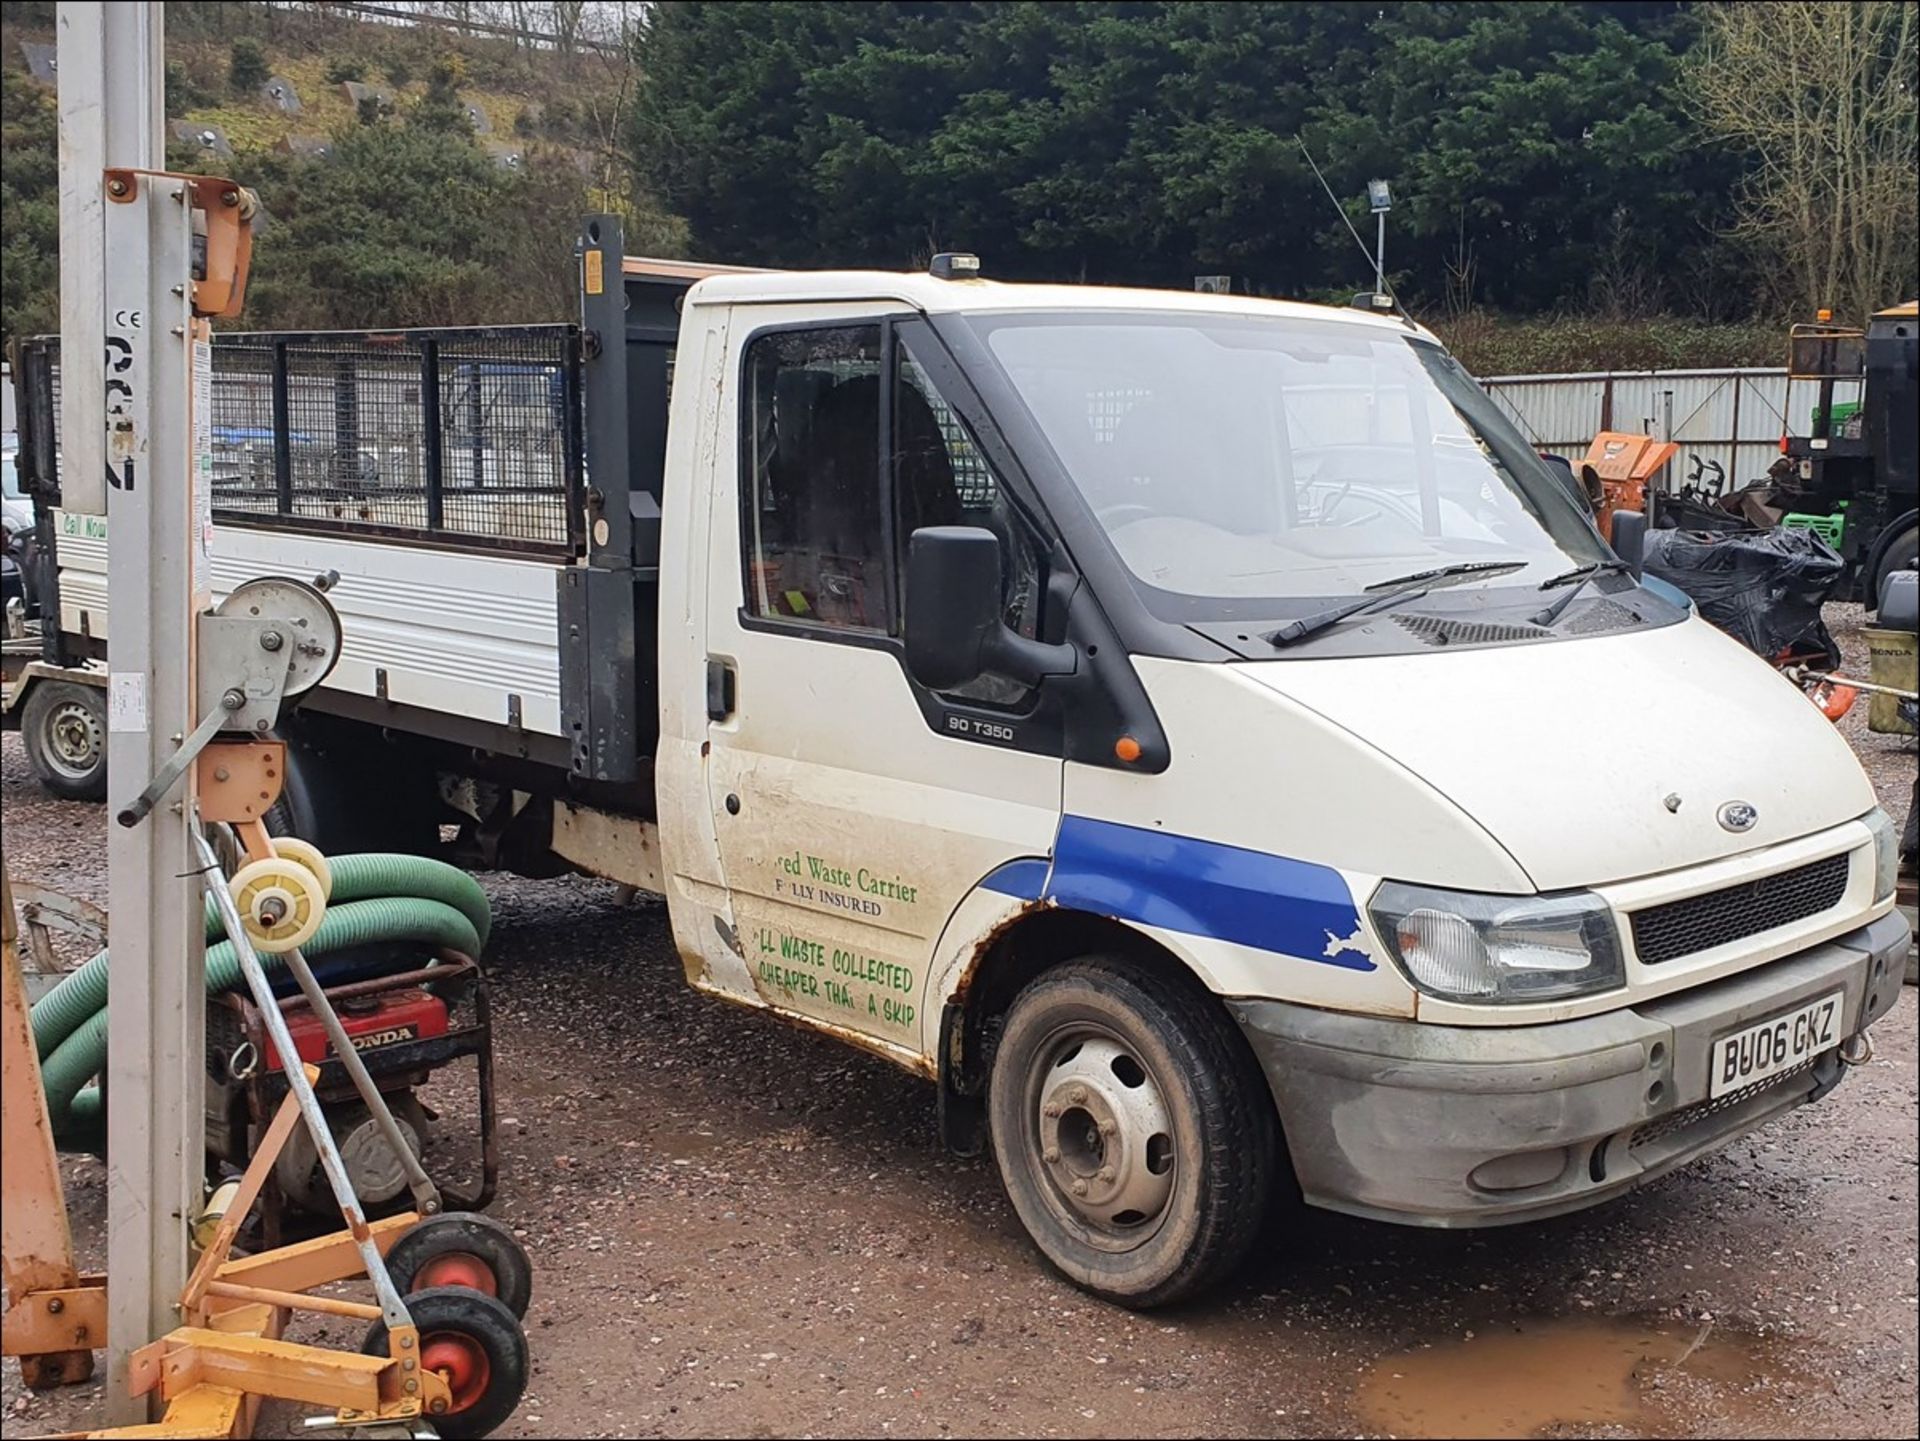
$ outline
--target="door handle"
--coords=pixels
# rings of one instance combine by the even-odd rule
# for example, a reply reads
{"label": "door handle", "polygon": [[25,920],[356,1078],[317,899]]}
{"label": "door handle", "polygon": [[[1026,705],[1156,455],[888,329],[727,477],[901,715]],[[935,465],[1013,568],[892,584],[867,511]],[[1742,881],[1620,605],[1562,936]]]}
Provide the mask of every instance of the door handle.
{"label": "door handle", "polygon": [[706,701],[707,715],[711,721],[721,721],[731,717],[736,707],[737,678],[732,661],[718,657],[708,656],[706,673]]}

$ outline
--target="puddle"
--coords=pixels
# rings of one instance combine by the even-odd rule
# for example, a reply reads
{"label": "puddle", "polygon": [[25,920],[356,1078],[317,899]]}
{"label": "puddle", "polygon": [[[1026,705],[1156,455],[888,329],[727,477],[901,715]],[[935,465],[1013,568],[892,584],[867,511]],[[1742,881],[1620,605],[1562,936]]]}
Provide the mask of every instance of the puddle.
{"label": "puddle", "polygon": [[1454,1437],[1523,1438],[1624,1428],[1640,1436],[1670,1434],[1704,1418],[1720,1424],[1770,1408],[1780,1399],[1772,1388],[1780,1373],[1762,1354],[1763,1343],[1724,1328],[1618,1319],[1532,1321],[1384,1358],[1367,1371],[1356,1394],[1356,1408],[1369,1428],[1400,1437]]}

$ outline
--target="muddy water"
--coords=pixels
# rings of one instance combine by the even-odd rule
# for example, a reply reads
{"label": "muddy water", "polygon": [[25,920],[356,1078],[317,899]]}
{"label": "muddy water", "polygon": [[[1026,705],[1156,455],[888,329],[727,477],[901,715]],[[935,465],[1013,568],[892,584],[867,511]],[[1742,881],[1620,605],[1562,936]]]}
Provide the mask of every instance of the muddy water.
{"label": "muddy water", "polygon": [[1626,1430],[1637,1435],[1678,1434],[1704,1411],[1724,1424],[1750,1416],[1759,1421],[1779,1368],[1762,1353],[1765,1344],[1722,1328],[1616,1319],[1568,1319],[1529,1322],[1387,1357],[1370,1369],[1359,1385],[1354,1407],[1369,1427],[1394,1436],[1519,1438]]}

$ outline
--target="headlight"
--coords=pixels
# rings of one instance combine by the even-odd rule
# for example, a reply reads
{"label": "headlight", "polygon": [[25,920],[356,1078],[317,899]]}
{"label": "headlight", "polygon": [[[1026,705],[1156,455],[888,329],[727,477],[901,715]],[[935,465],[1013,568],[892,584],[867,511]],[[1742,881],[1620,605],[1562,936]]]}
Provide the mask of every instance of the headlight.
{"label": "headlight", "polygon": [[1875,874],[1873,901],[1877,903],[1892,895],[1895,891],[1899,858],[1899,835],[1891,816],[1881,808],[1876,807],[1860,819],[1873,832]]}
{"label": "headlight", "polygon": [[1622,953],[1609,908],[1597,896],[1582,892],[1526,897],[1479,894],[1386,882],[1377,890],[1369,909],[1376,928],[1417,988],[1443,998],[1471,1002],[1526,1003],[1610,990],[1625,984]]}

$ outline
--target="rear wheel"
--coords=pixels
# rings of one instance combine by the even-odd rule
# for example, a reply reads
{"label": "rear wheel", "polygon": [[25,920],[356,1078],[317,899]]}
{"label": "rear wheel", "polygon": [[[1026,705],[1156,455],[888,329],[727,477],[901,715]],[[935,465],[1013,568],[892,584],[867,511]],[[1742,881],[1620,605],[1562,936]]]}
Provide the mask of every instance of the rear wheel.
{"label": "rear wheel", "polygon": [[457,1285],[498,1298],[517,1318],[524,1317],[531,1298],[532,1268],[527,1253],[506,1227],[491,1218],[473,1213],[449,1212],[421,1220],[396,1242],[385,1258],[397,1289],[403,1293]]}
{"label": "rear wheel", "polygon": [[1102,1298],[1139,1309],[1165,1304],[1210,1288],[1244,1258],[1261,1227],[1277,1182],[1278,1128],[1265,1082],[1216,1001],[1198,988],[1173,984],[1120,960],[1091,960],[1048,971],[1020,992],[1008,1014],[993,1063],[988,1102],[995,1152],[1009,1197],[1034,1243],[1065,1276]]}
{"label": "rear wheel", "polygon": [[1868,590],[1863,598],[1867,604],[1877,607],[1886,578],[1898,571],[1920,567],[1920,525],[1909,525],[1882,551],[1874,574],[1868,578]]}
{"label": "rear wheel", "polygon": [[96,801],[104,799],[107,786],[107,727],[104,695],[100,688],[63,681],[40,682],[27,698],[22,711],[21,728],[30,766],[49,791],[66,799]]}
{"label": "rear wheel", "polygon": [[[523,1395],[529,1372],[528,1344],[517,1320],[499,1300],[468,1288],[448,1287],[414,1292],[406,1298],[407,1309],[419,1334],[420,1367],[443,1377],[452,1396],[446,1410],[430,1412],[424,1417],[443,1438],[474,1438],[487,1436],[511,1416]],[[382,1356],[390,1355],[386,1322],[376,1320],[363,1342],[362,1354]]]}

